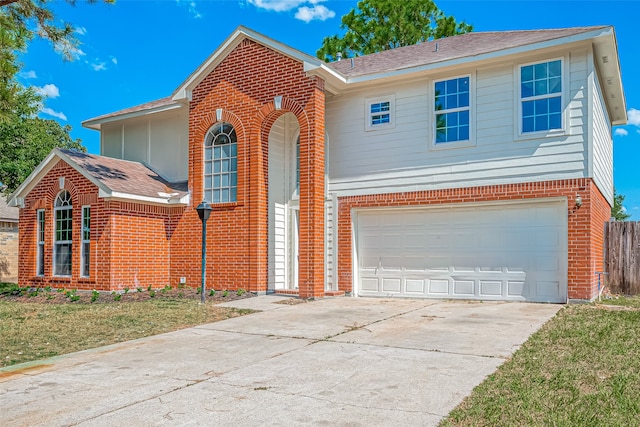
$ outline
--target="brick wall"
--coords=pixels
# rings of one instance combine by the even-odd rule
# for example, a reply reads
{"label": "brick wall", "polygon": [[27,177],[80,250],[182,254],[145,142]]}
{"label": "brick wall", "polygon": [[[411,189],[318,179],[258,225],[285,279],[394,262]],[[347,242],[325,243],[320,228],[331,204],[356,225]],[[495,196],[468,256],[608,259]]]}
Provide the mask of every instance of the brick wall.
{"label": "brick wall", "polygon": [[[541,182],[425,191],[389,194],[346,197],[339,198],[338,217],[338,280],[340,290],[352,291],[353,276],[352,265],[352,226],[351,209],[356,208],[412,206],[425,206],[443,204],[513,200],[556,197],[567,197],[568,204],[568,298],[589,300],[597,295],[597,280],[596,271],[601,271],[603,260],[603,234],[604,224],[610,217],[610,207],[591,179],[572,179]],[[579,209],[574,205],[577,193],[582,197],[582,205]]]}
{"label": "brick wall", "polygon": [[[98,199],[98,188],[65,162],[59,161],[25,197],[25,208],[20,210],[20,241],[19,245],[20,261],[18,274],[20,286],[51,286],[55,288],[113,290],[148,286],[161,287],[170,283],[170,240],[184,208],[156,206]],[[72,277],[53,277],[54,215],[53,205],[60,190],[60,177],[64,177],[64,189],[70,192],[73,206],[72,215]],[[89,277],[81,277],[81,252],[82,206],[91,206],[91,236],[90,251],[91,263]],[[37,258],[37,212],[40,208],[45,210],[45,247],[44,276],[36,276]]]}
{"label": "brick wall", "polygon": [[[301,158],[300,241],[299,281],[300,295],[304,297],[321,296],[324,290],[324,215],[323,211],[324,189],[324,103],[323,80],[306,76],[301,63],[247,39],[243,41],[207,76],[193,89],[189,118],[189,185],[193,202],[176,228],[171,246],[171,279],[173,283],[186,276],[188,284],[198,284],[200,280],[200,241],[201,223],[195,211],[203,196],[203,145],[207,131],[217,122],[216,109],[223,109],[222,119],[235,127],[238,140],[238,179],[237,202],[216,205],[208,222],[207,244],[207,287],[234,289],[241,287],[256,292],[266,292],[268,281],[268,134],[274,121],[286,112],[293,112],[300,126]],[[282,108],[276,111],[273,98],[282,95]]]}
{"label": "brick wall", "polygon": [[6,222],[0,221],[0,282],[10,282],[15,283],[18,279],[18,224],[15,222]]}

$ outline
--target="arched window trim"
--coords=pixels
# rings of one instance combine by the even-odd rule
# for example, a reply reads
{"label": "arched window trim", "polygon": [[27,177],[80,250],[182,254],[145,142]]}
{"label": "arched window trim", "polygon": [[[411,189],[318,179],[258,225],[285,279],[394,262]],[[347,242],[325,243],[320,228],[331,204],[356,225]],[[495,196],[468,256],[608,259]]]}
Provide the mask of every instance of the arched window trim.
{"label": "arched window trim", "polygon": [[53,271],[55,276],[69,277],[72,273],[72,257],[73,207],[70,193],[66,190],[62,190],[55,199],[54,206],[54,244]]}
{"label": "arched window trim", "polygon": [[237,136],[236,131],[233,125],[223,121],[215,124],[206,134],[204,144],[204,199],[211,203],[232,203],[237,201],[237,180],[238,176],[237,165]]}

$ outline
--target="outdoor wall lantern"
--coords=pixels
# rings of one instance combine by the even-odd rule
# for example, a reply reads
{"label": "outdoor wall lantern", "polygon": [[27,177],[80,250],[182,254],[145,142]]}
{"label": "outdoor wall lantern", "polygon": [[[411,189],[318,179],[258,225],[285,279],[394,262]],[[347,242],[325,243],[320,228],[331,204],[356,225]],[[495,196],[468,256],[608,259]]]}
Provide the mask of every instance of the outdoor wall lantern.
{"label": "outdoor wall lantern", "polygon": [[582,206],[582,199],[580,195],[579,194],[576,196],[575,203],[576,207],[579,208]]}
{"label": "outdoor wall lantern", "polygon": [[210,216],[212,208],[204,199],[196,208],[199,217],[202,222],[202,255],[201,278],[201,303],[204,304],[205,302],[206,278],[206,223]]}

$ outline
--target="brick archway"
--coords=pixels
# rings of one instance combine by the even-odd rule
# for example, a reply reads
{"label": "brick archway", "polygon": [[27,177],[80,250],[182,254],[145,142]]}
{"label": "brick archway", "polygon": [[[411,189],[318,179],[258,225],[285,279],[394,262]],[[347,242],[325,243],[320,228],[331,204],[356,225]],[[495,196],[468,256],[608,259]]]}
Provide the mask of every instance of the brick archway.
{"label": "brick archway", "polygon": [[324,296],[324,132],[324,109],[320,110],[322,126],[322,132],[314,132],[314,116],[318,114],[318,110],[306,111],[297,101],[283,96],[280,110],[276,108],[275,103],[271,101],[263,105],[256,115],[252,128],[254,137],[251,142],[251,157],[254,158],[260,174],[257,184],[251,190],[251,224],[256,228],[252,235],[256,237],[256,244],[251,245],[253,252],[252,259],[258,260],[254,278],[263,290],[267,290],[268,284],[268,172],[269,132],[277,119],[288,112],[294,114],[300,128],[300,192],[298,278],[299,296],[303,298]]}

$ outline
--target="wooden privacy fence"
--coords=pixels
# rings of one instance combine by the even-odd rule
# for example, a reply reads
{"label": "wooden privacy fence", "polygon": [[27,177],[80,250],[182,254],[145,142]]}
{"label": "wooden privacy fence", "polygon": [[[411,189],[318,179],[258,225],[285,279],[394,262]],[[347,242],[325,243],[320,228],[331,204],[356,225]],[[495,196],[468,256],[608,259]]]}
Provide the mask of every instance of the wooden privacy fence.
{"label": "wooden privacy fence", "polygon": [[605,224],[604,237],[605,251],[604,264],[605,270],[608,274],[605,280],[612,294],[636,295],[640,294],[640,222],[609,222]]}

